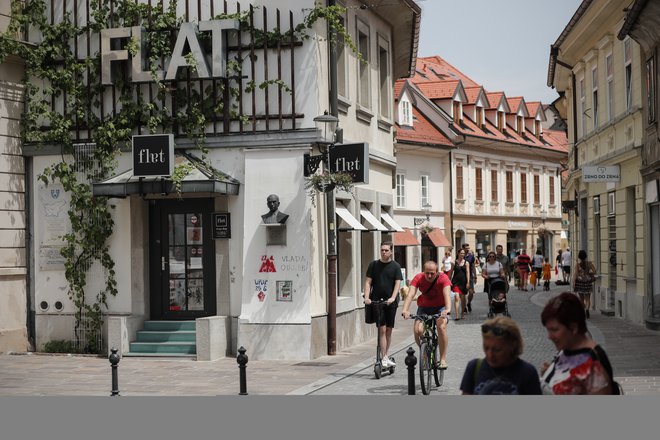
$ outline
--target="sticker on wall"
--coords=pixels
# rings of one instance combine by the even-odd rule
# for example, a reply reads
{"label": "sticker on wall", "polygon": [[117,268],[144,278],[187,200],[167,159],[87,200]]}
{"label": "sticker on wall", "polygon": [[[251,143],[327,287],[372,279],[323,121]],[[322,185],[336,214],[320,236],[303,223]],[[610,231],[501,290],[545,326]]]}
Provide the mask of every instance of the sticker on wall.
{"label": "sticker on wall", "polygon": [[276,272],[276,268],[274,262],[274,257],[272,256],[263,255],[261,258],[262,263],[259,272]]}
{"label": "sticker on wall", "polygon": [[276,300],[279,301],[292,301],[292,281],[288,280],[284,281],[276,281],[276,293],[277,291]]}
{"label": "sticker on wall", "polygon": [[256,281],[255,279],[255,292],[259,302],[263,302],[265,299],[268,293],[268,280],[261,279],[257,279]]}

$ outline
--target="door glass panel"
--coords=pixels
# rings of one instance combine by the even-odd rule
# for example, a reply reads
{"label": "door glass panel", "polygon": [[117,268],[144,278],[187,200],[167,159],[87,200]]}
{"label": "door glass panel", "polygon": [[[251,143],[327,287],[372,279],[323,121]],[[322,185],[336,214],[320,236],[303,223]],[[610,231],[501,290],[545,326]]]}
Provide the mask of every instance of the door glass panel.
{"label": "door glass panel", "polygon": [[168,243],[169,269],[169,311],[181,311],[204,310],[203,251],[202,213],[186,213],[184,214],[168,214],[168,227],[169,239]]}

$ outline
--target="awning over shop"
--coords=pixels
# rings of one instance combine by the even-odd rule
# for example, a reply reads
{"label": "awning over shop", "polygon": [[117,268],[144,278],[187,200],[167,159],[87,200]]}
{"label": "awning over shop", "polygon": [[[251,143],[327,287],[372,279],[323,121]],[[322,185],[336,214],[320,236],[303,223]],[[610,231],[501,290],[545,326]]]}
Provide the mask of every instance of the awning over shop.
{"label": "awning over shop", "polygon": [[[240,182],[227,174],[208,165],[200,159],[186,152],[176,152],[175,165],[192,164],[191,170],[181,183],[181,193],[212,193],[218,195],[238,195]],[[92,192],[94,196],[124,197],[132,195],[141,195],[154,194],[165,195],[177,192],[173,181],[168,177],[134,177],[132,169],[100,182],[92,183]]]}
{"label": "awning over shop", "polygon": [[392,234],[393,238],[393,242],[394,246],[411,246],[420,244],[416,237],[412,233],[408,228],[403,228],[403,232],[395,232]]}
{"label": "awning over shop", "polygon": [[381,211],[381,218],[390,228],[390,230],[399,232],[403,232],[404,229],[397,223],[394,220],[386,211]]}
{"label": "awning over shop", "polygon": [[435,228],[427,234],[428,239],[437,247],[447,247],[452,246],[450,242],[444,234],[439,228]]}
{"label": "awning over shop", "polygon": [[348,210],[341,202],[338,202],[335,207],[336,214],[340,216],[350,227],[348,228],[337,228],[340,230],[361,230],[365,231],[367,230]]}
{"label": "awning over shop", "polygon": [[376,218],[369,210],[365,208],[361,208],[360,213],[363,219],[370,225],[368,229],[371,230],[386,231],[390,230],[380,222]]}

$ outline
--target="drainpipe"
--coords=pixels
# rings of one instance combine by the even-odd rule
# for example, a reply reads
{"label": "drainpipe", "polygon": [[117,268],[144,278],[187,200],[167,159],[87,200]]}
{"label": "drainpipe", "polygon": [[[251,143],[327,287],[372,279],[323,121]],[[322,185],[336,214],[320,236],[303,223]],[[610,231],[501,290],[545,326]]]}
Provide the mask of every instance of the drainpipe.
{"label": "drainpipe", "polygon": [[449,179],[450,189],[450,195],[449,199],[450,207],[449,209],[450,213],[449,219],[450,223],[450,233],[451,247],[455,249],[454,226],[454,221],[453,217],[454,211],[453,206],[454,208],[453,177],[453,157],[451,149],[449,152],[449,173],[450,181]]}
{"label": "drainpipe", "polygon": [[[328,355],[336,355],[336,312],[337,290],[337,259],[335,217],[335,192],[332,190],[325,194],[327,220],[327,260],[328,268],[327,273],[328,279],[327,291],[328,299],[327,308],[328,313],[327,318],[327,351]],[[337,67],[336,31],[328,26],[329,42],[329,72],[330,88],[329,92],[330,110],[331,115],[338,117]],[[336,0],[327,0],[327,6],[335,6]]]}

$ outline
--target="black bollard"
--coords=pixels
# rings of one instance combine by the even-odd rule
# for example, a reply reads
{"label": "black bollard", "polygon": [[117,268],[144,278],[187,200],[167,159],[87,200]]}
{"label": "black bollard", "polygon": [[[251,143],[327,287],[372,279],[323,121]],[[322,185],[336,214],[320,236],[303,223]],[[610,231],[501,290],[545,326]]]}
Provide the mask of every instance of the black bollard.
{"label": "black bollard", "polygon": [[111,351],[111,355],[109,357],[109,362],[111,363],[112,381],[112,387],[111,396],[119,396],[118,381],[118,364],[120,360],[120,356],[118,354],[118,349],[112,347]]}
{"label": "black bollard", "polygon": [[248,362],[248,357],[246,354],[246,350],[242,345],[238,350],[239,353],[237,357],[237,362],[239,365],[239,382],[240,390],[239,395],[248,395],[247,391],[246,378],[246,365]]}
{"label": "black bollard", "polygon": [[410,346],[407,351],[407,356],[405,359],[405,363],[408,368],[408,395],[415,395],[415,367],[417,363],[417,359],[414,354],[415,350]]}

